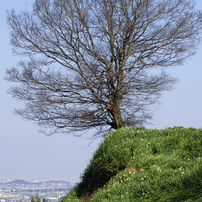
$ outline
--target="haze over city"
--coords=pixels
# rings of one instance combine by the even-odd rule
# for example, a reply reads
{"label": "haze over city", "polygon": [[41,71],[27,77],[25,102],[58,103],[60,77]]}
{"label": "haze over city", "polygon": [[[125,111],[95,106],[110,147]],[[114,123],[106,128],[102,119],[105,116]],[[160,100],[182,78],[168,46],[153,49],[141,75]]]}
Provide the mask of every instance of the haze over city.
{"label": "haze over city", "polygon": [[[1,26],[0,39],[0,59],[0,85],[1,101],[0,110],[1,114],[0,119],[0,126],[1,130],[0,135],[1,139],[0,154],[0,177],[4,176],[16,178],[25,177],[43,177],[78,178],[86,167],[93,153],[96,149],[101,139],[97,139],[93,141],[88,138],[92,137],[90,132],[85,134],[80,138],[69,135],[61,134],[56,134],[52,136],[47,136],[38,132],[39,127],[31,122],[22,120],[12,112],[16,108],[24,104],[19,102],[14,99],[6,92],[11,84],[4,80],[6,68],[16,65],[20,58],[12,53],[10,43],[10,32],[6,20],[6,11],[14,8],[17,12],[26,8],[30,10],[33,0],[23,0],[19,1],[13,0],[2,1],[0,9],[0,22]],[[180,80],[172,91],[164,93],[160,101],[159,108],[156,112],[150,125],[146,125],[147,128],[157,128],[178,126],[202,128],[202,123],[201,118],[202,106],[201,102],[202,98],[202,69],[201,64],[202,48],[202,44],[200,44],[195,55],[186,61],[183,66],[168,68],[168,72],[173,76]],[[197,8],[202,10],[202,1],[196,0]]]}

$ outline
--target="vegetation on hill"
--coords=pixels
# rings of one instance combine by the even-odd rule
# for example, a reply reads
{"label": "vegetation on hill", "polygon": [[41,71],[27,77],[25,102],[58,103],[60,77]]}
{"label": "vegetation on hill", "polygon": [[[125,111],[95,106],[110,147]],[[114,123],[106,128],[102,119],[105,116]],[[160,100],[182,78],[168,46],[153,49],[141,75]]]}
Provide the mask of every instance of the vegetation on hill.
{"label": "vegetation on hill", "polygon": [[61,202],[85,202],[89,201],[98,202],[137,202],[141,201],[150,202],[158,201],[165,202],[178,202],[176,201],[190,202],[194,201],[197,202],[202,201],[202,129],[176,127],[159,130],[155,129],[133,128],[122,128],[109,134],[100,144],[89,164],[82,176],[82,181],[76,185]]}

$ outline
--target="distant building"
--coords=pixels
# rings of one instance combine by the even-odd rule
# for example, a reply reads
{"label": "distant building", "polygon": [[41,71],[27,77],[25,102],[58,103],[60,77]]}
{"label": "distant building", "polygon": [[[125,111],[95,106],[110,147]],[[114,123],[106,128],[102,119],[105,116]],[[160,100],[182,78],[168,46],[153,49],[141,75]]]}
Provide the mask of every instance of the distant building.
{"label": "distant building", "polygon": [[0,202],[6,202],[6,199],[1,197],[0,198]]}

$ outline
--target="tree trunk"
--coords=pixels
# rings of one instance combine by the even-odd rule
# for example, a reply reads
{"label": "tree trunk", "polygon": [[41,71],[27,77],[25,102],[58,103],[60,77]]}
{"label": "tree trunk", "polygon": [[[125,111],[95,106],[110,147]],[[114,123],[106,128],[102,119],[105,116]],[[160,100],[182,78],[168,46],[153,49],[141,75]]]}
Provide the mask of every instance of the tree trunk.
{"label": "tree trunk", "polygon": [[117,107],[115,108],[114,108],[110,110],[109,111],[112,116],[113,117],[112,122],[109,123],[113,129],[118,129],[125,126],[124,122],[121,115],[120,109]]}

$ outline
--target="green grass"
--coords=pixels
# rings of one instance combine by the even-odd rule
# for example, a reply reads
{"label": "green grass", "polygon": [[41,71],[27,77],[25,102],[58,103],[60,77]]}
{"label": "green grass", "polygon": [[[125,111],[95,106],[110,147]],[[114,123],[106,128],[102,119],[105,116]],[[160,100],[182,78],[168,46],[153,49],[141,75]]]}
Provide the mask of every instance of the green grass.
{"label": "green grass", "polygon": [[163,130],[147,129],[122,128],[109,134],[100,144],[98,148],[82,176],[82,181],[73,188],[68,195],[64,198],[62,202],[85,202],[89,201],[98,202],[138,202],[142,201],[147,202],[176,202],[180,201],[187,202],[202,202],[202,129],[175,127],[173,128],[167,128]]}

